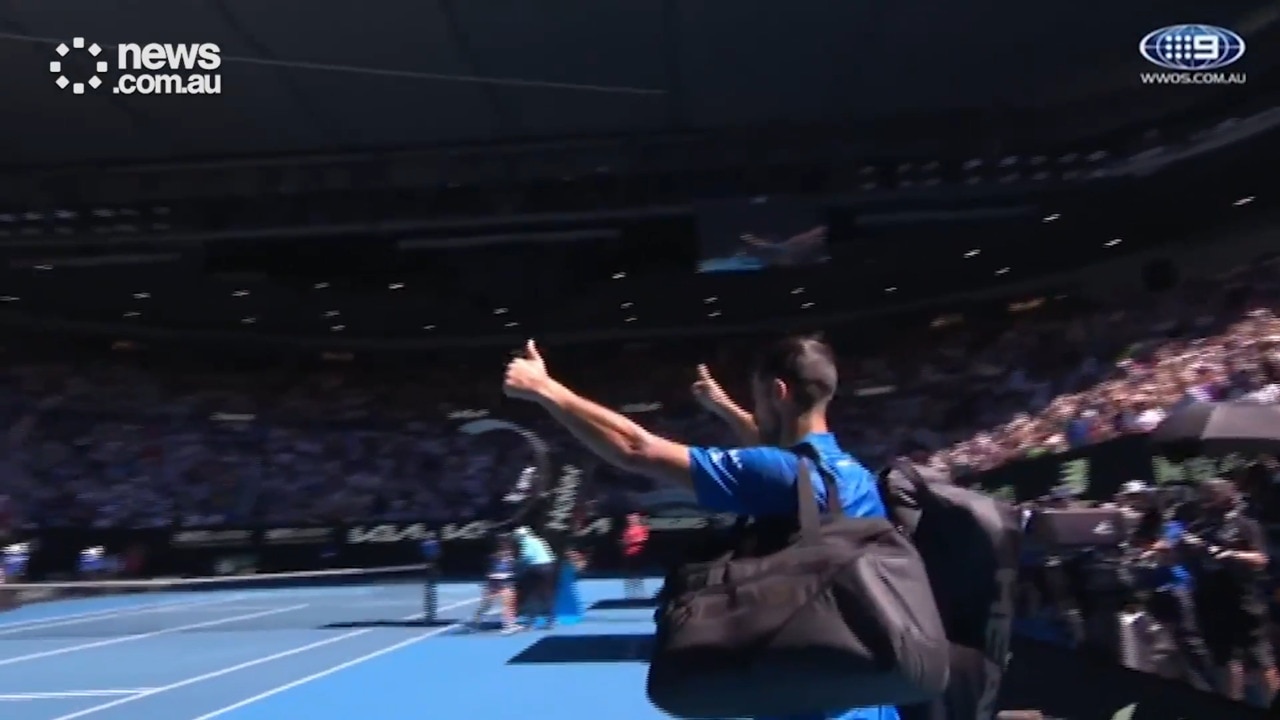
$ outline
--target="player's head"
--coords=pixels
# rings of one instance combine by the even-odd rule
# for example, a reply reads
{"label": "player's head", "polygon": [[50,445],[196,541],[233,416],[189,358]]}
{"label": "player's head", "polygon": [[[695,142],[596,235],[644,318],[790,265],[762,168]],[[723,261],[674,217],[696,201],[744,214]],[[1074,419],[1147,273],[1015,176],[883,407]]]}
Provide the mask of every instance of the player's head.
{"label": "player's head", "polygon": [[837,388],[838,373],[833,350],[819,338],[810,336],[791,336],[771,344],[758,357],[752,372],[753,413],[763,442],[769,444],[796,441],[800,426],[810,419],[825,418],[826,409]]}
{"label": "player's head", "polygon": [[630,525],[638,525],[642,523],[642,517],[640,513],[636,512],[632,512],[627,515],[627,520]]}

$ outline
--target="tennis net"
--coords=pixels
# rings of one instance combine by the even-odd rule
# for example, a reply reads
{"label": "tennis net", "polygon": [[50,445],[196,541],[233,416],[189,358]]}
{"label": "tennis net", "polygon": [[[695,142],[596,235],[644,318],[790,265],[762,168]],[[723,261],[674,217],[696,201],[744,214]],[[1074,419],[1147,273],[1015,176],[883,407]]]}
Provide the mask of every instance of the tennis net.
{"label": "tennis net", "polygon": [[[346,629],[358,627],[413,627],[445,620],[437,616],[439,590],[428,565],[413,565],[368,569],[350,569],[205,578],[0,584],[0,641],[45,637],[99,637],[197,632],[227,632],[278,629]],[[457,602],[450,604],[448,595],[442,608],[461,618],[473,593],[467,588],[458,590]]]}

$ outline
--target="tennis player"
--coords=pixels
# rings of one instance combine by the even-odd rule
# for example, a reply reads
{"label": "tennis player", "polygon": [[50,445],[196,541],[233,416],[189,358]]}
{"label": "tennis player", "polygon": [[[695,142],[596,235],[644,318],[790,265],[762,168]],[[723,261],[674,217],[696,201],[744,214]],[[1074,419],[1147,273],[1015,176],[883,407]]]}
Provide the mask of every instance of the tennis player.
{"label": "tennis player", "polygon": [[[533,340],[527,342],[524,355],[509,361],[502,390],[509,397],[536,402],[602,460],[617,468],[692,489],[704,510],[755,516],[796,516],[796,484],[801,458],[789,449],[805,444],[815,452],[818,462],[834,476],[838,497],[829,498],[822,482],[812,488],[820,509],[838,501],[849,517],[887,517],[874,475],[841,447],[827,425],[826,410],[836,391],[838,373],[832,349],[816,338],[789,337],[764,349],[752,372],[753,412],[748,412],[733,403],[704,368],[700,372],[699,399],[738,431],[743,446],[729,449],[689,447],[649,432],[627,417],[580,396],[549,375],[547,367]],[[899,720],[896,708],[889,706],[844,709],[770,720]]]}
{"label": "tennis player", "polygon": [[514,588],[515,568],[515,556],[510,541],[501,537],[491,558],[485,585],[482,590],[482,598],[473,620],[473,626],[479,627],[496,602],[501,612],[502,633],[507,635],[521,630],[516,621],[516,601]]}

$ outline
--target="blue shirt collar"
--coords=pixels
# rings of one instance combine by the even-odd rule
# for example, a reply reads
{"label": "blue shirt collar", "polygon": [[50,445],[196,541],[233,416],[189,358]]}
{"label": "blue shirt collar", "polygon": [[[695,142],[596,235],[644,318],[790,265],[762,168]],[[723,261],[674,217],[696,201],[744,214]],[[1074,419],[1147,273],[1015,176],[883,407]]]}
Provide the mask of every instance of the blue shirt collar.
{"label": "blue shirt collar", "polygon": [[803,437],[797,445],[809,444],[820,453],[835,453],[842,452],[834,435],[829,432],[824,433],[811,433]]}

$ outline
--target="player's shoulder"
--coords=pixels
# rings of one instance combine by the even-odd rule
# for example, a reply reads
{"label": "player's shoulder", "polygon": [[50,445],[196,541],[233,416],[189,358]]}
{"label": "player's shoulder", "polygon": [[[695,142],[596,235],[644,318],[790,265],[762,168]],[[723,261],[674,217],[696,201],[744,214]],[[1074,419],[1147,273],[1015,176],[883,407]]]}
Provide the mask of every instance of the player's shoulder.
{"label": "player's shoulder", "polygon": [[866,479],[872,476],[871,471],[859,460],[848,452],[841,451],[833,455],[823,458],[826,463],[836,474],[856,479]]}
{"label": "player's shoulder", "polygon": [[793,452],[777,447],[760,445],[729,448],[706,448],[704,451],[711,460],[729,467],[752,471],[757,471],[781,468],[794,468],[799,460]]}

